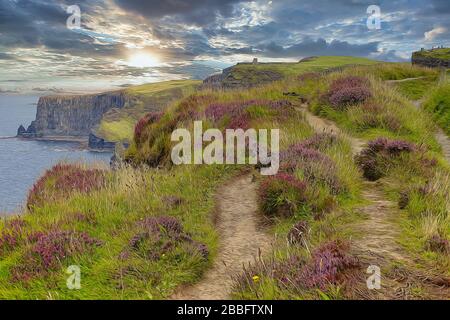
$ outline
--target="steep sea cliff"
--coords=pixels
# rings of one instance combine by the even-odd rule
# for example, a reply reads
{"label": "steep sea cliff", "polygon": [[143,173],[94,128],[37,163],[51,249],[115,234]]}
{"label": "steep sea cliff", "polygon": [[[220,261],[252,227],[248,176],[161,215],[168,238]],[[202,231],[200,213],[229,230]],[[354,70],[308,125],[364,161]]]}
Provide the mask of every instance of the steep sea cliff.
{"label": "steep sea cliff", "polygon": [[83,137],[87,138],[91,133],[91,129],[99,124],[104,114],[108,111],[114,108],[123,108],[126,104],[128,99],[125,93],[121,91],[112,92],[94,95],[64,96],[46,96],[39,99],[37,107],[36,119],[25,131],[21,130],[17,133],[20,136],[33,138],[46,137],[59,137],[63,136],[72,137]]}

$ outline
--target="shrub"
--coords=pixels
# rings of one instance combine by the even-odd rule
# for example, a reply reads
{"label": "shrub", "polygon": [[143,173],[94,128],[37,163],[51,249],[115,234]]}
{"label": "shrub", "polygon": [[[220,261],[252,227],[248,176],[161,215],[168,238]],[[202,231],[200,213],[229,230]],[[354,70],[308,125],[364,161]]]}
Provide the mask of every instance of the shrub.
{"label": "shrub", "polygon": [[326,290],[332,285],[338,285],[344,283],[346,279],[347,273],[355,270],[360,267],[360,263],[358,259],[348,253],[349,247],[348,243],[337,241],[331,241],[320,246],[313,252],[310,260],[306,262],[302,259],[294,255],[282,263],[276,275],[281,284],[299,291],[306,289],[312,289],[317,288],[321,290]]}
{"label": "shrub", "polygon": [[84,169],[77,165],[71,164],[57,164],[51,169],[46,171],[46,172],[33,186],[28,195],[27,202],[27,207],[31,210],[36,206],[38,206],[46,202],[50,202],[68,196],[73,192],[88,193],[104,187],[106,181],[105,176],[105,171],[97,169]]}
{"label": "shrub", "polygon": [[325,290],[330,285],[335,285],[341,283],[346,270],[358,268],[360,265],[357,258],[348,254],[349,244],[333,241],[320,246],[320,247],[313,252],[311,260],[303,269],[295,280],[296,280],[299,285],[308,288],[312,288],[317,287]]}
{"label": "shrub", "polygon": [[433,235],[429,240],[428,238],[426,245],[426,249],[431,251],[438,252],[446,254],[450,254],[450,241],[444,238],[439,235]]}
{"label": "shrub", "polygon": [[248,107],[254,105],[270,105],[270,101],[264,100],[245,100],[243,101],[236,101],[224,103],[215,103],[208,106],[205,110],[205,116],[215,122],[220,121],[226,114],[232,118],[241,115],[244,110]]}
{"label": "shrub", "polygon": [[347,76],[336,79],[332,82],[330,86],[330,91],[338,91],[342,89],[369,86],[369,82],[367,78],[356,76]]}
{"label": "shrub", "polygon": [[330,147],[334,145],[337,141],[337,136],[333,134],[327,133],[317,133],[301,142],[300,145],[304,147],[304,148],[308,148],[318,150],[322,150]]}
{"label": "shrub", "polygon": [[323,148],[334,143],[334,139],[332,135],[315,135],[309,139],[297,144],[291,146],[280,154],[281,170],[291,173],[295,172],[297,168],[300,169],[305,180],[311,184],[318,183],[322,183],[329,187],[332,194],[337,194],[345,190],[337,174],[337,169],[335,164],[331,158],[317,150],[309,147],[319,148]]}
{"label": "shrub", "polygon": [[286,217],[292,216],[296,211],[306,200],[306,184],[289,174],[284,173],[280,173],[276,175],[265,179],[260,185],[258,194],[260,207],[261,210],[265,215],[273,217],[275,216]]}
{"label": "shrub", "polygon": [[314,250],[310,258],[305,257],[297,253],[292,253],[286,258],[280,261],[275,259],[260,260],[244,270],[242,274],[235,278],[235,283],[236,289],[244,292],[248,289],[257,290],[254,279],[255,275],[259,277],[264,277],[274,281],[279,288],[288,290],[293,293],[300,294],[305,293],[305,290],[311,290],[318,289],[322,291],[327,291],[332,286],[346,286],[351,279],[356,278],[355,274],[361,266],[359,259],[349,253],[349,246],[348,242],[332,241],[323,244]]}
{"label": "shrub", "polygon": [[190,252],[190,255],[199,254],[203,259],[207,259],[209,254],[207,246],[192,239],[188,234],[183,231],[183,227],[179,220],[173,217],[167,216],[162,216],[158,217],[150,217],[138,222],[137,226],[139,230],[131,239],[127,248],[125,248],[119,256],[123,259],[130,255],[130,251],[136,253],[139,257],[153,261],[157,261],[177,248],[181,247]]}
{"label": "shrub", "polygon": [[236,130],[239,129],[246,130],[250,128],[250,124],[251,120],[248,114],[247,113],[243,113],[238,116],[234,115],[226,126],[226,129],[232,129]]}
{"label": "shrub", "polygon": [[318,151],[317,150],[305,147],[302,143],[294,144],[289,147],[284,151],[280,153],[280,162],[288,162],[293,163],[291,162],[299,163],[303,161],[326,161],[331,160],[325,155]]}
{"label": "shrub", "polygon": [[86,233],[82,232],[54,230],[46,233],[40,232],[30,235],[27,239],[33,243],[30,249],[25,252],[22,258],[22,262],[12,269],[12,276],[14,281],[26,281],[38,276],[44,276],[53,271],[61,267],[64,260],[89,252],[94,248],[102,245],[102,241],[92,238]]}
{"label": "shrub", "polygon": [[344,110],[347,106],[353,105],[364,102],[372,96],[368,80],[361,77],[351,76],[335,79],[331,84],[329,89],[327,93],[327,97],[330,104],[335,108],[339,110]]}
{"label": "shrub", "polygon": [[356,162],[363,171],[365,178],[371,181],[375,181],[386,175],[387,166],[394,161],[397,157],[403,153],[410,153],[417,149],[413,144],[402,140],[391,140],[384,138],[379,138],[369,142],[367,147],[356,157]]}
{"label": "shrub", "polygon": [[283,115],[286,109],[292,106],[292,104],[289,100],[280,100],[272,101],[259,99],[261,100],[252,100],[236,101],[225,103],[217,103],[209,105],[205,110],[205,116],[209,119],[216,123],[227,117],[229,120],[225,128],[232,129],[240,129],[247,130],[250,126],[251,117],[246,110],[252,106],[263,106],[278,111]]}
{"label": "shrub", "polygon": [[367,112],[362,114],[360,119],[358,119],[358,126],[360,130],[364,130],[370,128],[384,128],[392,132],[399,132],[402,126],[400,121],[397,116],[389,114],[383,113],[371,113]]}
{"label": "shrub", "polygon": [[18,244],[22,242],[23,238],[24,229],[27,225],[26,221],[21,218],[14,218],[6,221],[3,229],[0,233],[0,256],[14,249]]}
{"label": "shrub", "polygon": [[135,127],[134,135],[134,139],[137,144],[138,142],[138,144],[142,142],[142,135],[144,130],[147,126],[160,120],[163,114],[162,112],[153,112],[149,113],[139,120]]}
{"label": "shrub", "polygon": [[307,221],[300,221],[293,226],[289,232],[287,236],[288,242],[293,245],[297,245],[298,244],[303,246],[306,244],[306,240],[309,232],[309,225]]}
{"label": "shrub", "polygon": [[205,111],[205,116],[210,119],[214,121],[218,121],[232,110],[239,107],[234,104],[227,104],[221,103],[223,104],[216,103],[218,104],[213,104],[207,107]]}

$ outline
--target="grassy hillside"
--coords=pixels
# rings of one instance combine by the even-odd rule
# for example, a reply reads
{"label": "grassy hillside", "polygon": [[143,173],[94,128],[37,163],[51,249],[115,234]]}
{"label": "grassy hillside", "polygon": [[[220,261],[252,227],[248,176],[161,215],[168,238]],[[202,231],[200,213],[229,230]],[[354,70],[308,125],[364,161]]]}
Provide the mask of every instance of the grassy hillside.
{"label": "grassy hillside", "polygon": [[438,48],[440,49],[427,50],[415,52],[414,55],[419,57],[428,58],[434,58],[438,59],[449,60],[450,58],[450,48]]}
{"label": "grassy hillside", "polygon": [[185,96],[193,92],[201,83],[201,81],[193,80],[177,80],[173,81],[161,82],[129,87],[124,92],[131,98],[131,102],[125,108],[112,110],[105,114],[99,127],[95,130],[98,136],[110,141],[119,141],[126,140],[131,141],[133,136],[134,127],[138,120],[148,113],[156,111],[161,111],[172,102]]}
{"label": "grassy hillside", "polygon": [[[423,69],[406,66],[384,65],[378,67],[354,67],[328,74],[293,72],[295,76],[257,88],[225,91],[201,90],[171,104],[163,115],[151,113],[139,121],[132,145],[125,156],[130,165],[114,171],[77,165],[60,165],[47,172],[30,191],[27,209],[23,217],[0,221],[0,298],[47,299],[148,299],[167,298],[180,286],[195,283],[210,266],[217,252],[218,234],[214,227],[214,194],[218,187],[229,178],[244,171],[252,173],[258,185],[258,201],[261,216],[265,217],[271,233],[277,238],[273,252],[235,279],[234,297],[249,299],[338,299],[355,297],[358,291],[351,279],[366,274],[366,267],[352,246],[365,236],[354,225],[368,219],[359,209],[366,204],[362,194],[366,178],[375,179],[388,197],[399,204],[399,216],[391,223],[402,228],[398,239],[415,259],[415,267],[425,272],[431,269],[442,274],[448,273],[447,243],[450,236],[449,206],[450,174],[432,134],[432,121],[425,112],[418,110],[390,85],[383,82],[384,77],[401,77],[424,73]],[[172,166],[169,158],[171,149],[170,135],[175,128],[192,128],[193,120],[203,120],[205,128],[281,128],[281,165],[279,174],[272,177],[259,176],[259,166]],[[301,111],[305,100],[313,113],[334,121],[351,136],[361,137],[365,142],[381,137],[386,139],[372,141],[359,158],[353,158],[350,136],[330,133],[316,133]],[[71,265],[80,265],[82,273],[82,290],[66,289],[66,268]],[[424,292],[419,283],[414,289],[419,298]],[[321,272],[322,265],[331,266],[326,272]]]}
{"label": "grassy hillside", "polygon": [[436,121],[443,129],[450,136],[450,83],[440,85],[429,92],[426,96],[424,104],[424,108],[431,113]]}
{"label": "grassy hillside", "polygon": [[333,68],[337,68],[350,65],[371,65],[379,63],[371,59],[353,57],[339,56],[322,56],[320,57],[313,57],[297,63],[259,63],[255,65],[247,63],[239,64],[233,67],[230,72],[223,81],[223,85],[226,87],[245,87],[258,85],[289,77],[297,76],[304,73],[313,72],[318,72]]}
{"label": "grassy hillside", "polygon": [[430,92],[437,84],[437,76],[430,76],[413,80],[395,83],[394,85],[398,88],[399,92],[406,96],[412,100],[418,100],[422,98]]}
{"label": "grassy hillside", "polygon": [[286,77],[299,75],[303,73],[317,71],[322,71],[327,69],[349,65],[370,65],[380,63],[376,61],[364,58],[341,56],[321,56],[319,57],[313,57],[309,59],[295,63],[259,63],[255,65],[251,64],[238,64],[233,70],[238,75],[248,73],[255,73],[255,71],[273,71],[281,74]]}
{"label": "grassy hillside", "polygon": [[[125,92],[133,98],[133,102],[128,107],[118,110],[112,110],[105,115],[99,127],[95,130],[98,136],[110,141],[132,140],[134,127],[138,120],[146,114],[150,112],[160,111],[172,102],[185,96],[193,92],[201,82],[194,80],[183,80],[179,81],[171,81],[134,86],[126,89]],[[231,72],[224,83],[239,82],[239,86],[256,85],[275,81],[309,72],[318,71],[351,65],[368,65],[377,64],[378,62],[365,58],[325,56],[323,57],[316,57],[304,62],[296,63],[260,63],[256,65],[248,64],[239,64],[233,67]]]}

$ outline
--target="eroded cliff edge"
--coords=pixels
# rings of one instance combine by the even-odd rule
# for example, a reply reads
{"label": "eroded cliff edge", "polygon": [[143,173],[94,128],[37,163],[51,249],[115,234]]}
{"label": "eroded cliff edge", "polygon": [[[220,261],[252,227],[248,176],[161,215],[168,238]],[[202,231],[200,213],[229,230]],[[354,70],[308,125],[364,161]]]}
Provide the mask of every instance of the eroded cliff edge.
{"label": "eroded cliff edge", "polygon": [[27,138],[78,137],[87,139],[91,133],[91,129],[100,124],[102,118],[105,113],[114,108],[122,108],[126,106],[130,99],[123,91],[118,91],[106,93],[89,95],[57,96],[48,96],[42,97],[38,100],[36,119],[24,132],[23,127],[19,128],[18,135]]}
{"label": "eroded cliff edge", "polygon": [[23,138],[57,140],[80,140],[88,143],[91,149],[112,149],[118,141],[126,144],[132,138],[135,124],[142,117],[149,112],[160,111],[165,108],[173,101],[196,89],[201,81],[189,80],[175,80],[129,87],[125,89],[97,94],[45,96],[40,98],[37,107],[36,119],[27,128],[20,126],[17,132],[18,136]]}

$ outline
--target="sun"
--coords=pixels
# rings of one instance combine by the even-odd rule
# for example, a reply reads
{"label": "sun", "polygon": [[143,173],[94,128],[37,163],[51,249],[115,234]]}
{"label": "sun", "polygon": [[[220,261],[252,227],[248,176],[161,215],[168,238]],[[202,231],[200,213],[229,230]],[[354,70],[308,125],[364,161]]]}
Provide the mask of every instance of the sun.
{"label": "sun", "polygon": [[160,63],[158,59],[154,56],[150,54],[146,53],[135,53],[130,56],[127,62],[127,65],[138,68],[145,68],[158,66]]}

